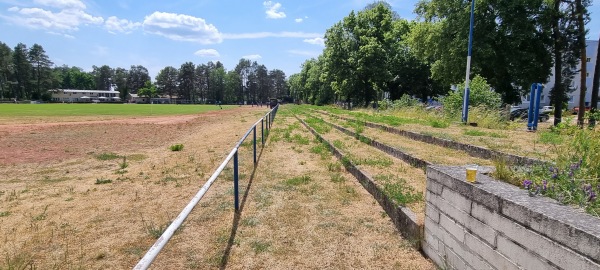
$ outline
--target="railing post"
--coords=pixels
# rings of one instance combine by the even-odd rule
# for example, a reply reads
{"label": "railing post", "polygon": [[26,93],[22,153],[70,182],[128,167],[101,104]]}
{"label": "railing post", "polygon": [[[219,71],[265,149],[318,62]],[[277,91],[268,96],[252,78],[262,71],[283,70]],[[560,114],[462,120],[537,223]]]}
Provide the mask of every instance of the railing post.
{"label": "railing post", "polygon": [[264,148],[264,118],[262,118],[261,121],[261,137],[262,145]]}
{"label": "railing post", "polygon": [[253,150],[254,164],[256,167],[257,159],[257,155],[256,138],[256,124],[253,128]]}
{"label": "railing post", "polygon": [[234,155],[234,165],[233,163],[234,168],[233,173],[234,173],[233,178],[234,176],[234,197],[235,211],[238,212],[239,210],[239,191],[238,187],[239,177],[238,169],[239,171],[238,156],[238,151],[236,151]]}

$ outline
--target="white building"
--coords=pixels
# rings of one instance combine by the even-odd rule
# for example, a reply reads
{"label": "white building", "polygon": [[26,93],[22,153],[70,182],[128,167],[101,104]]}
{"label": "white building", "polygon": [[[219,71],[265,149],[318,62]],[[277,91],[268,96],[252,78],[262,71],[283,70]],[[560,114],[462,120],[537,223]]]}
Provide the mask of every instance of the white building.
{"label": "white building", "polygon": [[55,102],[70,102],[68,103],[77,102],[117,102],[121,101],[118,91],[114,91],[111,87],[111,90],[85,90],[63,89],[54,89],[48,90],[52,95],[52,101]]}
{"label": "white building", "polygon": [[[586,91],[585,102],[586,106],[590,106],[594,72],[597,57],[598,41],[596,40],[586,40],[587,47],[586,52],[587,62],[587,71],[585,75],[586,77]],[[576,90],[567,94],[569,98],[567,108],[568,109],[579,106],[581,72],[579,72],[574,76],[571,86],[571,88]],[[554,75],[551,74],[547,84],[545,84],[541,97],[540,106],[550,105],[550,92],[554,85]],[[522,97],[520,108],[527,108],[529,105],[529,95]],[[577,70],[580,70],[580,64],[577,65]],[[554,69],[552,71],[554,74]]]}

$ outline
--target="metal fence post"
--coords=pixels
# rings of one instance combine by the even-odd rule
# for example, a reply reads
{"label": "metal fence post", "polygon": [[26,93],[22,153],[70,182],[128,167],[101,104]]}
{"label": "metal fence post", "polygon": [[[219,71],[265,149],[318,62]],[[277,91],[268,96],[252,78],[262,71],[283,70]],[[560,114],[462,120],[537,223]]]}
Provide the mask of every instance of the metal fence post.
{"label": "metal fence post", "polygon": [[239,171],[238,156],[238,151],[236,151],[234,157],[234,176],[234,189],[235,211],[238,212],[239,210],[239,190],[238,188],[239,176],[238,169]]}
{"label": "metal fence post", "polygon": [[263,147],[264,147],[264,118],[262,118],[261,121],[261,139]]}
{"label": "metal fence post", "polygon": [[257,159],[257,155],[256,138],[256,124],[253,128],[253,150],[254,164],[256,167]]}

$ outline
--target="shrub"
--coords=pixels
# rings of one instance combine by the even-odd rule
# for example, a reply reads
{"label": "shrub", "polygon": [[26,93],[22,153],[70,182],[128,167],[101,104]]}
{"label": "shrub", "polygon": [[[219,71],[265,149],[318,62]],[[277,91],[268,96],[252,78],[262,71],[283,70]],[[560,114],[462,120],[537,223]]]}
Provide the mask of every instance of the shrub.
{"label": "shrub", "polygon": [[[484,78],[478,75],[475,75],[470,84],[470,89],[469,106],[475,107],[480,106],[484,107],[488,109],[497,110],[501,104],[501,95],[493,91],[490,86]],[[459,90],[451,92],[447,97],[442,99],[444,109],[451,113],[456,114],[462,110],[464,97],[465,84],[463,83],[457,86]]]}
{"label": "shrub", "polygon": [[174,144],[176,145],[171,145],[170,148],[171,151],[182,151],[184,147],[184,145],[182,144]]}

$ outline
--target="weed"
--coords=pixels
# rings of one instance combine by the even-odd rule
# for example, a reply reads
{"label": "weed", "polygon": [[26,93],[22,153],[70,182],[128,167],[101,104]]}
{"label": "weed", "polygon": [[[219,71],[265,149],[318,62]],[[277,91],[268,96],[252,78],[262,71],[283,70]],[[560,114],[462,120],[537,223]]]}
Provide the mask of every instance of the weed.
{"label": "weed", "polygon": [[558,132],[551,131],[547,131],[545,132],[540,132],[539,135],[539,142],[546,144],[558,145],[562,144],[564,139],[563,138]]}
{"label": "weed", "polygon": [[120,156],[114,153],[110,152],[108,153],[103,153],[95,156],[96,158],[96,159],[105,161],[108,160],[113,160],[119,158]]}
{"label": "weed", "polygon": [[95,184],[98,185],[103,184],[107,184],[112,183],[112,180],[109,179],[97,178]]}
{"label": "weed", "polygon": [[182,151],[184,147],[184,145],[182,144],[174,144],[176,145],[171,145],[170,148],[171,151]]}
{"label": "weed", "polygon": [[344,177],[340,174],[331,174],[331,178],[330,176],[332,182],[337,183],[342,183],[346,181],[345,177]]}
{"label": "weed", "polygon": [[338,140],[334,140],[333,142],[333,146],[339,149],[345,149],[346,146],[342,141]]}
{"label": "weed", "polygon": [[429,121],[429,125],[434,128],[445,128],[449,127],[450,124],[446,121],[434,119]]}
{"label": "weed", "polygon": [[518,186],[522,183],[520,181],[517,177],[515,173],[507,163],[505,159],[500,158],[492,160],[496,169],[492,174],[492,176],[496,179]]}
{"label": "weed", "polygon": [[242,220],[241,223],[243,226],[254,227],[259,223],[257,219],[253,217],[249,217]]}
{"label": "weed", "polygon": [[383,192],[391,198],[397,203],[402,206],[416,202],[422,201],[423,197],[421,193],[416,192],[414,188],[406,183],[405,179],[392,175],[377,175],[374,179],[384,184],[383,185]]}
{"label": "weed", "polygon": [[32,221],[38,221],[45,220],[47,217],[47,210],[49,206],[47,205],[46,205],[42,213],[39,214],[31,217],[32,219]]}
{"label": "weed", "polygon": [[6,217],[10,215],[12,213],[8,211],[3,211],[1,212],[0,213],[0,217]]}
{"label": "weed", "polygon": [[487,134],[487,133],[482,131],[476,130],[464,130],[463,134],[469,136],[486,136]]}
{"label": "weed", "polygon": [[308,138],[304,137],[299,134],[294,134],[294,136],[290,139],[294,142],[301,145],[307,145],[311,142],[310,141]]}
{"label": "weed", "polygon": [[311,177],[307,175],[303,175],[305,176],[301,176],[288,179],[284,181],[284,184],[288,186],[297,186],[306,184],[310,182],[311,181]]}
{"label": "weed", "polygon": [[258,241],[254,241],[250,244],[255,253],[260,253],[268,251],[271,245],[269,242]]}
{"label": "weed", "polygon": [[[169,226],[172,222],[168,222],[161,224],[163,225],[156,225],[152,222],[148,223],[142,220],[144,225],[144,229],[149,235],[155,239],[158,239],[164,232]],[[176,233],[180,232],[183,228],[184,228],[182,224],[175,232]]]}
{"label": "weed", "polygon": [[358,140],[366,144],[370,145],[372,142],[373,141],[369,138],[362,135],[359,135],[358,138]]}
{"label": "weed", "polygon": [[390,166],[393,165],[393,161],[389,158],[383,157],[376,157],[372,159],[358,159],[354,162],[358,165],[362,165],[362,164],[371,166],[375,166],[385,168]]}
{"label": "weed", "polygon": [[328,171],[333,172],[340,172],[341,170],[341,164],[336,162],[331,162],[327,164],[327,167]]}

